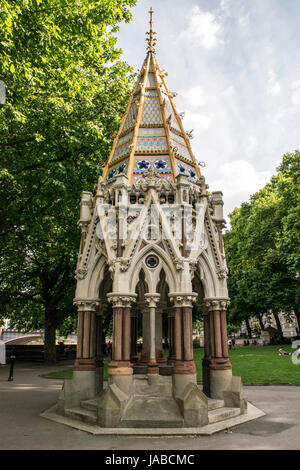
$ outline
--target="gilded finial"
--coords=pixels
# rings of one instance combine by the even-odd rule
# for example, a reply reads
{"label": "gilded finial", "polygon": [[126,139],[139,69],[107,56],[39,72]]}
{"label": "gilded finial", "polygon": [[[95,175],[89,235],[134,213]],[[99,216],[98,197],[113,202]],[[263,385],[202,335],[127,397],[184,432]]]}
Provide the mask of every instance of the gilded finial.
{"label": "gilded finial", "polygon": [[150,36],[148,37],[150,38],[146,38],[146,40],[148,43],[148,48],[147,48],[149,52],[155,52],[156,38],[155,40],[154,35],[156,35],[156,32],[153,31],[153,23],[152,16],[154,12],[151,6],[149,13],[150,15],[150,22],[149,20],[150,26],[150,31],[145,33]]}

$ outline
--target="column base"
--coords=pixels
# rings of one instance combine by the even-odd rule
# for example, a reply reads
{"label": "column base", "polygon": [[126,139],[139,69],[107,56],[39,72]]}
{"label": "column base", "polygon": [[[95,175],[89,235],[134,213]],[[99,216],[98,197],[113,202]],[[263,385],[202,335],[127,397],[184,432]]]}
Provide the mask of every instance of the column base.
{"label": "column base", "polygon": [[108,366],[108,374],[109,376],[120,375],[131,375],[133,374],[133,370],[131,362],[127,361],[111,361]]}
{"label": "column base", "polygon": [[173,374],[188,374],[186,375],[196,374],[196,368],[195,364],[193,360],[189,361],[176,361],[175,359],[174,365]]}
{"label": "column base", "polygon": [[172,377],[173,393],[174,398],[178,398],[178,397],[182,396],[183,393],[188,385],[192,383],[193,384],[197,384],[196,378],[196,374],[179,374],[173,373]]}
{"label": "column base", "polygon": [[134,355],[130,357],[130,361],[131,363],[135,363],[138,362],[138,356],[136,355]]}
{"label": "column base", "polygon": [[213,358],[209,360],[209,368],[212,370],[231,370],[232,368],[229,358]]}
{"label": "column base", "polygon": [[210,369],[210,397],[218,399],[224,399],[225,393],[231,390],[232,382],[232,372],[231,368],[229,369]]}
{"label": "column base", "polygon": [[142,349],[141,356],[141,358],[139,362],[144,363],[149,363],[150,355],[150,350],[146,349]]}
{"label": "column base", "polygon": [[150,359],[149,364],[148,362],[147,374],[154,374],[158,375],[159,373],[159,368],[157,363],[155,359]]}
{"label": "column base", "polygon": [[91,359],[90,359],[78,358],[80,359],[76,359],[74,365],[74,371],[95,371],[96,369],[96,362],[95,358]]}

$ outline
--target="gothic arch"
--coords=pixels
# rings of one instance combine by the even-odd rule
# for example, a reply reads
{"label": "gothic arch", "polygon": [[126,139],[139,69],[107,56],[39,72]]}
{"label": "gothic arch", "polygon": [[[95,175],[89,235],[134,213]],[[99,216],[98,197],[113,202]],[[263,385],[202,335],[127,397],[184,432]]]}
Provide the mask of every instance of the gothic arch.
{"label": "gothic arch", "polygon": [[197,270],[201,281],[203,286],[205,297],[210,298],[215,297],[218,289],[217,286],[218,280],[216,275],[212,267],[208,257],[203,251],[197,263]]}
{"label": "gothic arch", "polygon": [[87,285],[88,298],[94,298],[94,299],[98,298],[99,294],[100,285],[104,278],[105,270],[107,267],[106,259],[103,255],[99,254],[99,255],[95,260],[94,264],[90,268],[85,280],[85,284]]}
{"label": "gothic arch", "polygon": [[159,275],[162,267],[164,269],[166,280],[168,284],[171,291],[176,292],[177,286],[176,279],[172,271],[172,263],[163,249],[155,245],[148,245],[139,252],[136,260],[131,265],[128,275],[130,279],[129,286],[129,292],[135,292],[136,285],[138,281],[140,269],[145,266],[145,259],[146,255],[152,253],[156,254],[159,258],[160,262],[159,266],[154,270],[144,269],[146,275],[146,279],[149,288],[149,292],[156,292],[156,287],[159,280]]}

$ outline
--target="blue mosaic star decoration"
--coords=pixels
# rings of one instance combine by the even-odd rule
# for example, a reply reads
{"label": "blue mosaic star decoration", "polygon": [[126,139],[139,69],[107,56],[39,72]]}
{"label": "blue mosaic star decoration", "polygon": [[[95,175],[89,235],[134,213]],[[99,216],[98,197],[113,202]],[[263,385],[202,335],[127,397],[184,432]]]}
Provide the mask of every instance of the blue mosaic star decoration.
{"label": "blue mosaic star decoration", "polygon": [[167,165],[167,162],[162,160],[159,160],[155,162],[155,167],[158,169],[165,169]]}
{"label": "blue mosaic star decoration", "polygon": [[139,169],[143,170],[144,169],[148,169],[150,164],[150,162],[145,160],[143,160],[138,162],[137,163],[137,164],[139,168]]}

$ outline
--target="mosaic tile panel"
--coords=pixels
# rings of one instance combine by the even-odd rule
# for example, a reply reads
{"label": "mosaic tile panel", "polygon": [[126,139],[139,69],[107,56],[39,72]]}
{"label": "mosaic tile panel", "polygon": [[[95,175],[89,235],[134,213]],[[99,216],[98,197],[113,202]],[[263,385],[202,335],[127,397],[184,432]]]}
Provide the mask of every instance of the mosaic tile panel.
{"label": "mosaic tile panel", "polygon": [[125,122],[124,125],[122,132],[123,132],[127,130],[134,126],[134,119],[135,119],[137,115],[138,107],[137,108],[136,103],[140,98],[140,94],[137,94],[133,99],[130,109]]}
{"label": "mosaic tile panel", "polygon": [[150,72],[149,71],[146,85],[146,88],[152,88],[156,87],[155,79],[154,77],[154,73]]}
{"label": "mosaic tile panel", "polygon": [[145,92],[145,96],[148,97],[158,97],[158,92],[155,90],[146,89]]}
{"label": "mosaic tile panel", "polygon": [[153,58],[151,57],[149,65],[149,72],[153,72],[154,68],[153,62]]}
{"label": "mosaic tile panel", "polygon": [[170,134],[171,140],[171,144],[174,148],[176,153],[189,160],[192,161],[191,157],[185,142],[183,138],[171,132]]}
{"label": "mosaic tile panel", "polygon": [[134,174],[143,174],[148,173],[149,169],[150,171],[151,165],[154,169],[155,173],[163,174],[167,174],[172,172],[171,171],[169,160],[167,157],[163,158],[164,157],[152,158],[136,158],[134,170]]}
{"label": "mosaic tile panel", "polygon": [[[166,98],[165,111],[165,115],[167,120],[169,120],[170,119],[170,126],[174,128],[179,131],[181,131],[178,123],[172,108],[170,101],[167,99]],[[171,120],[170,117],[171,116]]]}
{"label": "mosaic tile panel", "polygon": [[176,163],[177,175],[180,174],[182,174],[188,176],[188,180],[192,182],[192,183],[196,183],[197,181],[197,177],[196,173],[195,168],[189,166],[176,159]]}
{"label": "mosaic tile panel", "polygon": [[165,134],[165,129],[163,128],[140,128],[139,131],[139,137],[150,136],[159,136],[163,137],[167,134]]}
{"label": "mosaic tile panel", "polygon": [[145,98],[145,101],[143,110],[143,114],[141,123],[144,124],[162,124],[162,118],[161,118],[159,106],[158,101],[156,98]]}
{"label": "mosaic tile panel", "polygon": [[165,137],[139,137],[137,143],[136,151],[167,151],[167,141]]}
{"label": "mosaic tile panel", "polygon": [[112,161],[116,160],[122,156],[123,155],[130,151],[129,145],[130,146],[131,145],[133,136],[133,131],[127,134],[119,139],[118,144],[116,148],[113,156]]}

